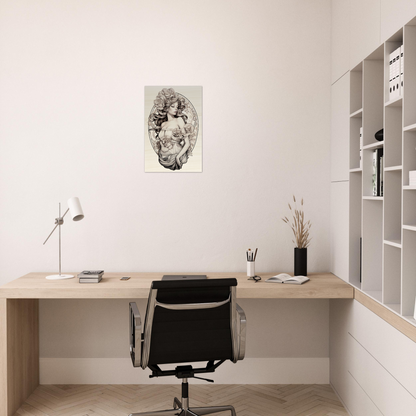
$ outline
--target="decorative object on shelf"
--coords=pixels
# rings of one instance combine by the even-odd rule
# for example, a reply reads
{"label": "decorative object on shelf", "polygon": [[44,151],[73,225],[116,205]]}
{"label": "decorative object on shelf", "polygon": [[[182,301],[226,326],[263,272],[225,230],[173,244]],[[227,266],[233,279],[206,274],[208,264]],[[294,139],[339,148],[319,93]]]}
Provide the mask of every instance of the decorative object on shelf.
{"label": "decorative object on shelf", "polygon": [[310,244],[311,238],[309,234],[312,225],[309,219],[306,223],[303,208],[303,197],[301,200],[301,208],[297,209],[296,199],[293,195],[293,200],[295,204],[294,211],[289,203],[288,205],[293,217],[292,223],[287,217],[281,219],[290,226],[293,232],[295,240],[292,240],[296,247],[294,249],[294,272],[295,276],[301,275],[306,276],[307,274],[307,248]]}
{"label": "decorative object on shelf", "polygon": [[188,172],[202,172],[202,87],[195,86],[177,87],[164,87],[152,86],[145,88],[145,138],[145,172],[169,172],[173,171]]}
{"label": "decorative object on shelf", "polygon": [[68,200],[68,208],[65,212],[61,218],[61,205],[59,202],[59,217],[55,219],[55,226],[43,244],[45,244],[58,226],[59,228],[59,275],[50,275],[46,277],[46,279],[53,280],[59,280],[73,278],[75,275],[61,274],[61,226],[64,222],[64,217],[69,211],[73,221],[81,221],[84,217],[83,211],[78,197],[73,197]]}
{"label": "decorative object on shelf", "polygon": [[378,141],[383,141],[384,139],[384,130],[383,128],[381,129],[375,133],[375,139]]}

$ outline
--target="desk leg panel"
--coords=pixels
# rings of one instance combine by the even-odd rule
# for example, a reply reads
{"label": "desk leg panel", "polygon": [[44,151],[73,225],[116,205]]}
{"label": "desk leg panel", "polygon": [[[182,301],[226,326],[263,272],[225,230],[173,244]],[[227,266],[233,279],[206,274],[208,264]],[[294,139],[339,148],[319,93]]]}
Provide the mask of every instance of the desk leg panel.
{"label": "desk leg panel", "polygon": [[0,414],[9,416],[13,415],[36,388],[39,384],[39,301],[36,299],[0,299],[0,334],[4,341],[0,345],[0,368],[1,372],[0,395]]}

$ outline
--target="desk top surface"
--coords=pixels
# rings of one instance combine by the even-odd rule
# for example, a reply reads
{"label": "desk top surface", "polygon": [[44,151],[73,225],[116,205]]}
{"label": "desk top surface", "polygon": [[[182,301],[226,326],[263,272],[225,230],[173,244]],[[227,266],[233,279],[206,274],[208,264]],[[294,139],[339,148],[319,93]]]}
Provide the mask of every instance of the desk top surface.
{"label": "desk top surface", "polygon": [[[57,299],[61,298],[74,299],[100,299],[109,298],[118,299],[122,298],[131,299],[148,298],[150,286],[153,280],[160,280],[164,274],[178,274],[176,273],[139,273],[133,272],[118,273],[105,272],[102,280],[99,284],[90,283],[80,284],[77,278],[62,280],[48,280],[44,278],[51,273],[38,272],[25,275],[0,287],[0,298],[41,299]],[[312,273],[308,275],[310,281],[302,285],[271,283],[265,283],[266,279],[277,273],[261,273],[262,280],[256,283],[247,279],[246,273],[228,273],[189,273],[193,274],[207,274],[208,278],[227,278],[234,277],[238,280],[237,293],[237,298],[266,299],[282,298],[317,299],[354,298],[354,292],[353,287],[331,273]],[[131,280],[123,281],[119,280],[123,276],[131,276]]]}

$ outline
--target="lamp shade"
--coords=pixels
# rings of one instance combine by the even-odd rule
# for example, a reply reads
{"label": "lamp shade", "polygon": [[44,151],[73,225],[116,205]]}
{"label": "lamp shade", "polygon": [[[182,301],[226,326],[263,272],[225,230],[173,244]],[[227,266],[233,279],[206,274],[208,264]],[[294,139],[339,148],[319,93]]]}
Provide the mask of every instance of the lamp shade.
{"label": "lamp shade", "polygon": [[68,205],[70,214],[73,220],[76,221],[82,220],[84,217],[83,211],[78,197],[73,197],[69,199],[68,200]]}

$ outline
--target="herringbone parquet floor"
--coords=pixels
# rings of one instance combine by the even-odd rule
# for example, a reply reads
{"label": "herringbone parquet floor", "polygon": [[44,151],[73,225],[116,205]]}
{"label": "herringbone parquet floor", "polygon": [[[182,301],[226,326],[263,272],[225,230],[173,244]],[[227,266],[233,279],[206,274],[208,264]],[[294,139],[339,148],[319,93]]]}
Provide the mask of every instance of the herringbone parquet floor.
{"label": "herringbone parquet floor", "polygon": [[[180,385],[40,385],[17,412],[14,416],[125,416],[132,412],[139,412],[171,409],[174,395],[180,398]],[[235,408],[238,416],[349,416],[329,385],[190,385],[190,407],[232,404]],[[218,416],[229,416],[230,412],[222,412]]]}

